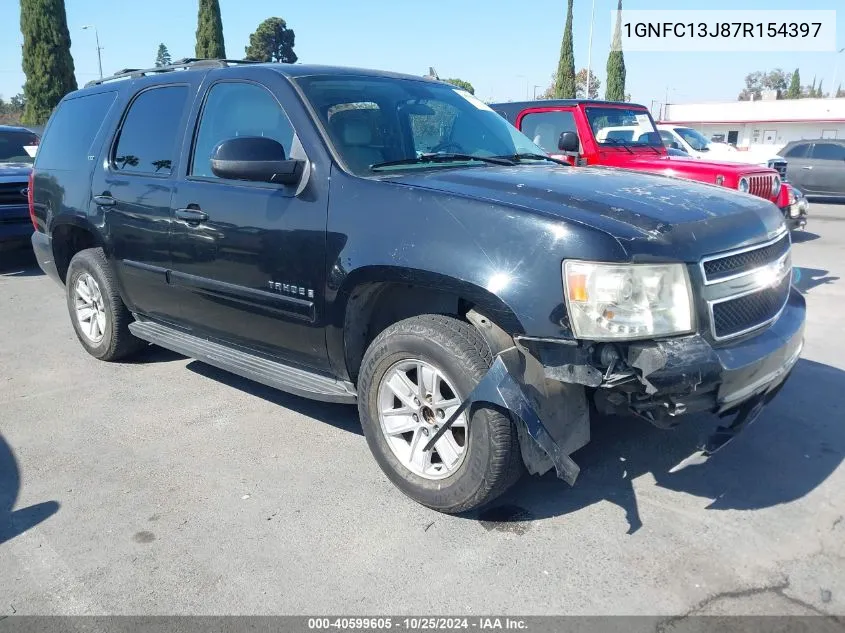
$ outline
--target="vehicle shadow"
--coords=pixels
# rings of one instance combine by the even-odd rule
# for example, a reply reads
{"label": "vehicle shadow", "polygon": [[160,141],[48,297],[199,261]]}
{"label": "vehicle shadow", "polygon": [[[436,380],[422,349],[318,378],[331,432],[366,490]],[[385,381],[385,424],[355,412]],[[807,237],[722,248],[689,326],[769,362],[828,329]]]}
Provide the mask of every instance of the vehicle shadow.
{"label": "vehicle shadow", "polygon": [[821,236],[815,233],[805,230],[800,231],[792,231],[791,236],[791,240],[793,244],[813,241],[819,239]]}
{"label": "vehicle shadow", "polygon": [[10,276],[19,277],[40,276],[44,274],[38,265],[34,254],[31,249],[20,249],[0,254],[0,276]]}
{"label": "vehicle shadow", "polygon": [[840,279],[838,276],[830,276],[828,270],[802,267],[795,267],[793,270],[793,278],[792,285],[796,288],[804,295],[810,290],[820,285],[832,284]]}
{"label": "vehicle shadow", "polygon": [[632,479],[651,472],[657,486],[711,500],[707,508],[715,510],[749,510],[769,507],[801,498],[821,484],[839,465],[845,456],[845,427],[841,423],[840,394],[845,392],[845,372],[830,366],[801,359],[781,392],[763,412],[758,420],[703,464],[691,466],[672,472],[673,468],[695,451],[702,441],[721,422],[714,416],[693,416],[675,431],[663,431],[633,419],[601,418],[593,426],[592,442],[572,456],[582,469],[575,486],[571,488],[550,473],[540,478],[526,477],[491,508],[471,517],[485,520],[492,515],[499,521],[521,522],[572,513],[599,502],[608,501],[625,510],[630,535],[643,526]]}
{"label": "vehicle shadow", "polygon": [[352,405],[320,402],[286,393],[206,364],[199,361],[193,361],[186,365],[188,369],[204,377],[217,381],[246,393],[263,399],[274,404],[329,424],[341,430],[356,434],[363,435],[356,407]]}
{"label": "vehicle shadow", "polygon": [[37,525],[57,512],[60,506],[57,501],[47,501],[16,510],[13,510],[21,485],[20,473],[12,449],[0,433],[0,545]]}
{"label": "vehicle shadow", "polygon": [[124,364],[150,364],[170,362],[180,360],[187,358],[183,355],[156,345],[151,344],[125,360],[121,361]]}

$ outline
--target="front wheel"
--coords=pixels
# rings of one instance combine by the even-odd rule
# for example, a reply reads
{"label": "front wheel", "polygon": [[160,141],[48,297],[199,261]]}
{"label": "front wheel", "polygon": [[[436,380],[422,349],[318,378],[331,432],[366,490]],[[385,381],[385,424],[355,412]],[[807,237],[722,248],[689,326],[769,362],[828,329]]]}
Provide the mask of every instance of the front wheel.
{"label": "front wheel", "polygon": [[523,469],[516,428],[509,418],[493,408],[476,407],[471,419],[465,411],[429,452],[422,449],[489,369],[493,357],[484,340],[471,325],[453,318],[435,315],[424,315],[399,322],[386,329],[372,342],[363,359],[359,383],[359,412],[365,436],[380,467],[400,490],[421,504],[446,513],[464,512],[483,506],[505,492],[522,475]]}

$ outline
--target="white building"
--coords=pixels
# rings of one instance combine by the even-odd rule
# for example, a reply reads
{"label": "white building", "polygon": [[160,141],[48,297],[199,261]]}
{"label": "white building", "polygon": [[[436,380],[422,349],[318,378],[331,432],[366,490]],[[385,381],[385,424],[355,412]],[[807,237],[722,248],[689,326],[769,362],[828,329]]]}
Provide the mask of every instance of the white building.
{"label": "white building", "polygon": [[808,138],[845,138],[845,98],[833,99],[766,100],[689,104],[667,104],[662,122],[694,128],[711,140],[731,143],[740,149],[763,145],[771,147],[776,151],[790,141]]}

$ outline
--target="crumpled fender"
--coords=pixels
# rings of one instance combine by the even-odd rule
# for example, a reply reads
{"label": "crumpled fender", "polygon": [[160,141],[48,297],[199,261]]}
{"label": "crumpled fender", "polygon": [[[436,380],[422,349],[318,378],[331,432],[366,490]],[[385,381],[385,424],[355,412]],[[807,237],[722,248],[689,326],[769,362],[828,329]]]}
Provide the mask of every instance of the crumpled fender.
{"label": "crumpled fender", "polygon": [[425,451],[431,450],[436,442],[451,426],[464,411],[469,410],[470,416],[474,408],[482,403],[507,409],[520,419],[528,434],[551,461],[554,466],[558,476],[569,484],[574,485],[580,471],[579,467],[552,437],[531,402],[514,376],[524,375],[526,369],[533,363],[539,363],[523,350],[513,346],[500,352],[483,378],[452,415],[431,438],[424,448]]}

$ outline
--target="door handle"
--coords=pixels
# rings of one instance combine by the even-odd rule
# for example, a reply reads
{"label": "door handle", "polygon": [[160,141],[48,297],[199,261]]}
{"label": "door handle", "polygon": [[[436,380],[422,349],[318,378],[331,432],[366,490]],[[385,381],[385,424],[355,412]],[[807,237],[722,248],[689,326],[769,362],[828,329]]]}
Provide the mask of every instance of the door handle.
{"label": "door handle", "polygon": [[199,224],[208,220],[208,215],[200,210],[192,208],[180,208],[175,211],[175,215],[177,219],[183,220],[191,224]]}
{"label": "door handle", "polygon": [[812,170],[813,168],[813,166],[802,166],[802,169],[807,170]]}
{"label": "door handle", "polygon": [[99,206],[107,207],[110,206],[115,206],[116,202],[114,198],[109,195],[98,195],[93,197],[94,202]]}

